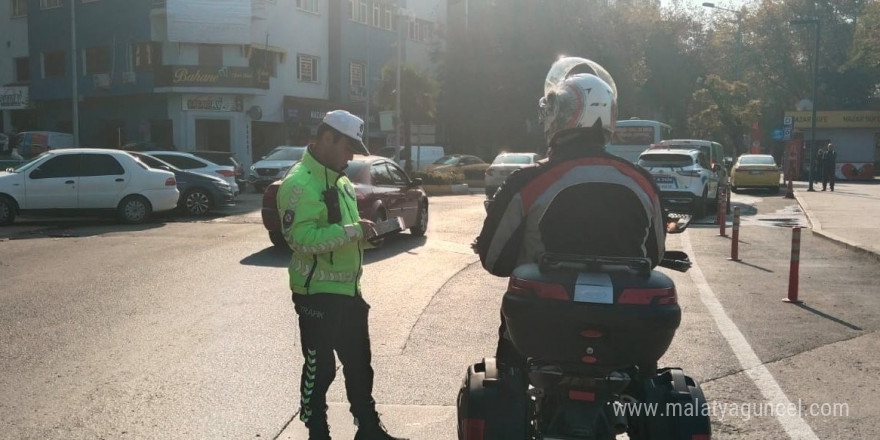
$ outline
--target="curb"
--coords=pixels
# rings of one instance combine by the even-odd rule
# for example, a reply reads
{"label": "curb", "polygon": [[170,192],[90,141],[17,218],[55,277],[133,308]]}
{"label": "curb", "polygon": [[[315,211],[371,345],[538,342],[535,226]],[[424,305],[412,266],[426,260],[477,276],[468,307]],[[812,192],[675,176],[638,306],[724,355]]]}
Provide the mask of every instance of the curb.
{"label": "curb", "polygon": [[843,247],[871,257],[880,262],[880,254],[877,253],[847,239],[839,236],[835,234],[824,231],[820,221],[812,215],[807,202],[801,197],[799,197],[799,191],[795,189],[794,196],[797,201],[811,226],[811,233],[816,236],[843,246]]}

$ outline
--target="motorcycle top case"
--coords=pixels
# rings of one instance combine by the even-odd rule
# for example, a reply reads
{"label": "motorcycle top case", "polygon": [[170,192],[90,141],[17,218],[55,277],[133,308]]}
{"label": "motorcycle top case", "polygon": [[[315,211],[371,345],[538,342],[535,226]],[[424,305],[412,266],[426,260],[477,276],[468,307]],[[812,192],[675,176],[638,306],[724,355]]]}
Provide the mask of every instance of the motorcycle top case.
{"label": "motorcycle top case", "polygon": [[531,263],[517,267],[513,272],[502,303],[502,312],[505,318],[510,338],[519,352],[526,357],[543,362],[607,371],[628,366],[643,366],[650,372],[670,345],[681,320],[681,310],[677,302],[674,282],[663,273],[656,271],[611,270],[602,272],[587,272],[568,269],[548,268]]}

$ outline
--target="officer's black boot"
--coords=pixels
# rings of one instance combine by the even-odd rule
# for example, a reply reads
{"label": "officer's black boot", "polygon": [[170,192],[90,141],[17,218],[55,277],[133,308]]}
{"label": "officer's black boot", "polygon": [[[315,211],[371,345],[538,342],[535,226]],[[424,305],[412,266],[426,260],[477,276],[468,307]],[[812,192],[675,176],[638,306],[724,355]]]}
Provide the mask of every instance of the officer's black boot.
{"label": "officer's black boot", "polygon": [[381,422],[377,413],[373,412],[372,414],[357,418],[358,430],[353,440],[406,440],[408,439],[395,437],[389,434],[384,426]]}
{"label": "officer's black boot", "polygon": [[309,435],[308,440],[331,440],[328,423],[327,423],[326,419],[318,419],[314,420],[311,420],[305,424],[309,431]]}

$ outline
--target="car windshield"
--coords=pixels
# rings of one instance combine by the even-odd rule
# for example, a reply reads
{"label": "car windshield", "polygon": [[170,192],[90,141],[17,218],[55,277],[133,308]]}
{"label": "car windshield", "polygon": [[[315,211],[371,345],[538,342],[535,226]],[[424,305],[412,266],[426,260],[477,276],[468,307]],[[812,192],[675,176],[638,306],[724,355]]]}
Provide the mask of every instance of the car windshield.
{"label": "car windshield", "polygon": [[665,167],[670,168],[691,166],[694,164],[694,160],[691,156],[684,154],[652,154],[650,155],[646,155],[639,158],[638,164],[646,168],[659,167]]}
{"label": "car windshield", "polygon": [[433,162],[433,164],[440,165],[448,165],[455,164],[458,160],[459,158],[455,156],[445,156]]}
{"label": "car windshield", "polygon": [[532,163],[532,156],[528,155],[515,155],[509,154],[496,157],[492,164],[528,164]]}
{"label": "car windshield", "polygon": [[772,156],[745,156],[740,158],[740,165],[771,165],[775,166],[775,162]]}
{"label": "car windshield", "polygon": [[264,160],[291,161],[297,161],[301,159],[305,151],[305,147],[283,147],[281,148],[277,148],[264,157]]}

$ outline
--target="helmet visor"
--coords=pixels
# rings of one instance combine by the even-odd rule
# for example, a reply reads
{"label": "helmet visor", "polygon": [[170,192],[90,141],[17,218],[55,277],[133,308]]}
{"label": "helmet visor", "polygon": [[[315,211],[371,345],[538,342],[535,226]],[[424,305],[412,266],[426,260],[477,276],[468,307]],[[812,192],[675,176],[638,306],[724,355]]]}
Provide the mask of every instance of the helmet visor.
{"label": "helmet visor", "polygon": [[592,72],[577,72],[580,73],[592,73],[604,81],[611,87],[615,101],[617,98],[617,90],[615,82],[609,73],[599,64],[591,60],[578,57],[562,57],[554,62],[549,71],[545,80],[544,92],[544,96],[547,96],[549,92],[556,89],[561,83],[577,67],[587,67]]}

